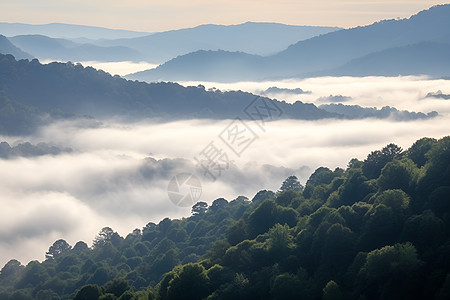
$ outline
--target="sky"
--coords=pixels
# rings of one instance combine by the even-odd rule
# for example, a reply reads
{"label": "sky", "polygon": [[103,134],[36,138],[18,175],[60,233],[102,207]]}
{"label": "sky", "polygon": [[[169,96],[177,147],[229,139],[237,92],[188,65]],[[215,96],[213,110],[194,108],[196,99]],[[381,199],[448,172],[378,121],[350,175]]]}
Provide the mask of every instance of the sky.
{"label": "sky", "polygon": [[155,32],[196,26],[203,24],[222,24],[226,25],[243,23],[247,21],[262,22],[275,22],[294,25],[308,25],[337,26],[346,28],[365,25],[384,19],[405,18],[422,10],[438,4],[448,3],[448,1],[416,0],[398,0],[394,1],[378,0],[363,1],[309,0],[198,0],[169,0],[165,1],[147,0],[130,0],[126,1],[112,0],[29,0],[0,0],[0,22],[14,22],[34,24],[43,24],[56,22],[149,32]]}

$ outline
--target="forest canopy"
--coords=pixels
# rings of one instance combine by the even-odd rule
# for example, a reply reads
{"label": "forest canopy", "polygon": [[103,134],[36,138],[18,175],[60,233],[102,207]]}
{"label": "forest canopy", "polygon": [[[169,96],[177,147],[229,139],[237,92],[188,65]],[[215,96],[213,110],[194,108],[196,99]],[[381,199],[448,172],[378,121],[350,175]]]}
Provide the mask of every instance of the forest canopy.
{"label": "forest canopy", "polygon": [[394,144],[390,144],[369,154],[365,160],[352,159],[346,169],[319,167],[303,186],[295,176],[288,177],[277,191],[260,190],[251,200],[243,196],[230,201],[223,198],[215,199],[209,206],[205,201],[195,204],[190,217],[179,219],[165,218],[157,224],[151,222],[123,237],[109,227],[102,228],[90,247],[83,240],[72,246],[61,238],[50,245],[43,262],[31,261],[25,266],[15,259],[10,260],[0,271],[0,299],[269,299],[448,299],[450,295],[450,149],[450,136],[440,139],[422,138],[405,150]]}

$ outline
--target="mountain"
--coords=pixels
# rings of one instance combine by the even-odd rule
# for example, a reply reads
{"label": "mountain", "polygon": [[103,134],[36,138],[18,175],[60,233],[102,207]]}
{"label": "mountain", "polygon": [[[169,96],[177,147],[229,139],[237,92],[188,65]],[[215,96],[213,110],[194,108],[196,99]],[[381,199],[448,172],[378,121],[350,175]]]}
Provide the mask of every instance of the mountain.
{"label": "mountain", "polygon": [[324,110],[351,118],[359,119],[360,118],[370,118],[385,119],[387,118],[398,121],[405,121],[417,119],[423,119],[427,117],[432,117],[437,116],[437,112],[431,112],[426,115],[422,113],[418,113],[405,111],[400,111],[395,108],[387,106],[381,108],[381,109],[366,107],[362,107],[358,105],[345,105],[341,103],[333,103],[329,104],[324,104],[319,106],[319,108]]}
{"label": "mountain", "polygon": [[[102,71],[98,71],[91,67],[84,68],[81,64],[61,63],[40,64],[38,60],[26,61],[17,61],[10,55],[0,55],[0,80],[4,96],[28,106],[34,107],[43,112],[50,112],[55,110],[82,115],[89,115],[95,117],[105,117],[118,116],[127,117],[180,119],[199,118],[228,119],[241,115],[244,108],[255,99],[255,95],[239,91],[235,92],[207,91],[203,86],[193,87],[184,87],[175,83],[156,83],[150,84],[139,82],[128,81],[118,76],[113,76]],[[300,103],[292,104],[276,101],[276,105],[282,110],[286,111],[285,116],[293,118],[308,119],[335,117],[340,116],[319,109],[313,105]]]}
{"label": "mountain", "polygon": [[[90,60],[101,61],[147,61],[153,63],[162,63],[177,56],[200,50],[224,50],[245,52],[263,55],[273,54],[284,49],[290,44],[319,35],[340,29],[336,27],[296,26],[273,23],[258,23],[248,22],[243,24],[226,26],[222,25],[201,25],[196,27],[149,34],[111,30],[103,28],[81,26],[62,24],[34,25],[0,23],[0,32],[4,29],[5,34],[21,33],[11,38],[14,44],[41,59],[65,60],[70,61]],[[117,39],[118,34],[123,34],[123,38]],[[16,28],[16,32],[10,28]]]}
{"label": "mountain", "polygon": [[301,26],[297,26],[274,23],[264,23],[248,22],[237,25],[202,25],[191,28],[161,32],[138,38],[100,41],[96,44],[106,46],[126,46],[134,49],[144,54],[147,61],[155,63],[162,63],[177,56],[200,50],[224,50],[233,52],[237,51],[260,55],[268,55],[276,53],[284,49],[291,44],[316,36],[341,29],[337,27]]}
{"label": "mountain", "polygon": [[[184,87],[176,83],[164,82],[150,84],[142,82],[126,80],[118,76],[113,76],[102,71],[98,71],[91,67],[84,68],[81,64],[61,63],[40,64],[37,59],[16,61],[12,55],[0,55],[0,116],[0,130],[9,134],[14,130],[27,131],[52,121],[52,118],[70,118],[86,115],[96,118],[106,118],[117,117],[128,120],[151,118],[155,120],[169,120],[198,118],[221,119],[233,119],[237,117],[257,120],[262,115],[260,107],[256,116],[252,109],[258,105],[263,105],[271,116],[270,120],[282,118],[309,120],[315,120],[329,118],[346,119],[365,118],[364,114],[351,116],[327,111],[310,104],[299,101],[292,104],[255,95],[240,91],[231,91],[223,92],[219,90],[206,91],[202,85]],[[435,116],[404,112],[404,119],[428,118]]]}
{"label": "mountain", "polygon": [[[91,67],[84,68],[81,64],[61,63],[40,64],[37,59],[16,61],[12,55],[0,55],[0,132],[4,134],[28,134],[39,127],[57,119],[88,115],[100,119],[105,118],[118,117],[126,121],[133,121],[141,119],[168,120],[201,118],[220,119],[233,119],[239,116],[245,119],[250,119],[243,112],[246,107],[259,98],[252,94],[239,91],[222,92],[218,90],[207,92],[203,86],[195,86],[184,87],[175,83],[146,83],[126,80],[118,76],[113,76],[103,71],[98,71]],[[310,120],[328,118],[340,118],[341,116],[320,109],[313,105],[300,102],[294,104],[261,98],[284,113],[283,118],[305,119]]]}
{"label": "mountain", "polygon": [[427,75],[435,77],[442,77],[450,74],[450,43],[424,42],[401,47],[392,48],[369,54],[360,58],[355,59],[342,66],[335,69],[318,73],[337,76],[386,76]]}
{"label": "mountain", "polygon": [[48,120],[44,114],[34,107],[12,100],[5,96],[5,92],[0,90],[0,134],[17,135],[28,134],[40,126],[47,124]]}
{"label": "mountain", "polygon": [[284,72],[304,73],[337,67],[353,59],[376,52],[391,48],[405,46],[418,43],[425,41],[431,41],[448,36],[450,33],[450,5],[439,5],[426,10],[422,11],[408,19],[398,20],[387,20],[378,22],[368,26],[352,28],[353,29],[343,30],[296,43],[285,50],[272,57],[273,61],[282,64],[286,64],[289,60],[291,67]]}
{"label": "mountain", "polygon": [[[179,56],[153,69],[143,71],[125,76],[125,78],[135,80],[159,81],[164,80],[180,81],[187,80],[194,78],[206,78],[210,81],[216,81],[229,82],[245,80],[250,77],[254,77],[255,72],[259,70],[264,74],[264,58],[257,55],[253,55],[241,52],[232,52],[220,50],[216,51],[211,51],[201,50],[187,54]],[[242,72],[235,72],[239,70]]]}
{"label": "mountain", "polygon": [[117,46],[105,47],[87,43],[77,43],[67,39],[53,38],[41,35],[19,35],[8,39],[18,47],[29,53],[31,53],[37,58],[41,60],[83,61],[142,61],[142,55],[135,50],[124,46]]}
{"label": "mountain", "polygon": [[9,39],[2,35],[0,35],[0,54],[10,54],[12,55],[18,59],[31,59],[32,57],[31,55],[23,51],[17,47],[13,44],[11,42]]}
{"label": "mountain", "polygon": [[[174,78],[185,80],[204,80],[227,81],[234,76],[237,80],[258,80],[270,78],[283,78],[295,76],[309,76],[316,73],[326,75],[326,70],[332,70],[348,63],[353,60],[366,56],[368,60],[372,59],[371,54],[382,51],[427,42],[440,43],[449,41],[450,31],[450,5],[439,5],[423,11],[407,19],[382,21],[366,26],[332,32],[293,44],[283,51],[273,55],[259,58],[258,68],[254,69],[252,61],[256,59],[252,56],[249,62],[244,61],[239,65],[233,65],[227,68],[222,53],[218,53],[214,60],[195,57],[196,63],[194,67],[183,71],[181,67],[175,67],[189,65],[192,57],[188,55],[178,57],[151,72],[143,72],[133,75],[133,78],[150,81],[158,79],[170,80]],[[422,57],[429,56],[427,60],[434,66],[439,65],[439,58],[433,59],[433,55],[438,52],[441,58],[445,58],[443,46],[434,45],[438,48],[426,47],[418,45],[415,50],[411,48],[405,49],[411,52],[410,57],[416,56],[423,51],[431,51],[431,53],[422,53]],[[224,65],[222,72],[227,75],[222,78],[221,73],[215,73],[212,79],[203,75],[209,73],[205,70],[212,69],[217,65]],[[430,71],[432,67],[419,70],[420,64],[415,62],[418,67],[413,71],[423,74]],[[402,70],[398,70],[396,74],[402,74]],[[360,61],[361,69],[365,63]],[[244,54],[240,56],[245,60]],[[392,74],[391,70],[387,75]]]}
{"label": "mountain", "polygon": [[150,33],[115,29],[111,29],[100,27],[79,25],[56,23],[37,25],[18,23],[8,23],[2,22],[0,25],[0,33],[1,33],[9,37],[20,35],[43,35],[56,38],[64,38],[73,39],[77,38],[98,39],[110,39],[131,38],[147,35]]}
{"label": "mountain", "polygon": [[[405,151],[393,143],[371,152],[364,161],[352,158],[346,169],[321,167],[315,170],[303,187],[295,176],[290,176],[282,183],[278,191],[260,190],[250,199],[242,195],[229,201],[223,198],[211,199],[193,204],[191,216],[178,219],[165,218],[157,224],[152,222],[135,229],[124,237],[110,227],[104,227],[94,239],[91,248],[84,240],[72,245],[60,237],[47,249],[45,262],[32,261],[25,265],[13,258],[0,270],[0,298],[6,300],[29,299],[150,299],[160,300],[179,299],[309,299],[313,300],[344,299],[448,299],[450,292],[450,265],[448,261],[450,237],[450,186],[450,136],[439,139],[421,138]],[[149,160],[141,172],[164,161]]]}
{"label": "mountain", "polygon": [[71,148],[64,148],[62,149],[56,146],[51,145],[44,143],[38,143],[36,146],[28,142],[23,143],[19,143],[19,144],[11,147],[8,143],[3,141],[4,142],[0,142],[0,159],[6,159],[19,156],[24,157],[32,157],[48,155],[58,155],[64,153],[69,153],[73,151]]}

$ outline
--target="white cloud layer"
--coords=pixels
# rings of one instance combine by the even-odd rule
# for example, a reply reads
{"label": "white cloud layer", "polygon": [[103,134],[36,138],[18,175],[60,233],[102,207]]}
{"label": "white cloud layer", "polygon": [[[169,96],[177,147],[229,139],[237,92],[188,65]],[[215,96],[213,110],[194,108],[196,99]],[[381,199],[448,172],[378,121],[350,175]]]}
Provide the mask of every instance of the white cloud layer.
{"label": "white cloud layer", "polygon": [[[99,70],[102,70],[111,74],[112,75],[116,75],[125,76],[125,75],[142,71],[152,69],[157,67],[158,65],[145,62],[135,62],[129,61],[109,62],[87,61],[82,61],[78,63],[80,63],[85,67],[89,66]],[[46,64],[53,62],[55,60],[42,60],[41,63]]]}
{"label": "white cloud layer", "polygon": [[[238,88],[251,91],[264,90],[271,86],[309,90],[312,94],[295,96],[286,100],[298,99],[313,102],[319,97],[339,94],[351,97],[346,103],[374,106],[389,105],[404,109],[428,112],[435,109],[441,116],[435,119],[407,122],[395,122],[387,120],[344,120],[300,121],[284,120],[267,123],[263,131],[251,122],[246,122],[260,137],[243,152],[241,157],[234,155],[218,136],[231,121],[192,120],[158,124],[147,122],[125,124],[105,120],[101,126],[86,126],[77,122],[64,122],[48,126],[32,137],[10,137],[6,140],[13,145],[18,142],[29,141],[33,143],[44,142],[73,149],[73,153],[54,156],[0,160],[0,266],[15,257],[25,263],[32,259],[43,259],[46,250],[56,239],[63,238],[73,245],[80,239],[90,243],[102,227],[109,226],[124,235],[150,221],[157,222],[167,216],[174,218],[190,216],[190,208],[180,208],[171,203],[167,194],[167,186],[172,176],[184,172],[193,172],[201,179],[203,190],[201,200],[210,203],[219,196],[231,200],[242,194],[250,198],[260,189],[276,190],[287,176],[295,173],[304,184],[311,171],[320,166],[345,168],[351,158],[364,159],[369,152],[393,142],[406,149],[416,140],[425,136],[439,138],[450,134],[450,101],[424,98],[427,93],[440,90],[444,93],[450,93],[449,81],[418,78],[371,78],[353,79],[343,77],[260,83],[244,83],[232,85],[204,84],[224,89]],[[233,164],[214,183],[208,180],[192,160],[212,141],[228,155]]]}

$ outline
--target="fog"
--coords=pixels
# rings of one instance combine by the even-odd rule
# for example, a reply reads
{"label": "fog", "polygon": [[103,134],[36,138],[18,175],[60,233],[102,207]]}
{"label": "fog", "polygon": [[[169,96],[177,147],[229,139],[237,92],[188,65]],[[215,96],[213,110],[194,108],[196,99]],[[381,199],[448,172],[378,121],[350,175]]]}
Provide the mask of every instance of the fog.
{"label": "fog", "polygon": [[155,68],[159,65],[146,62],[132,62],[128,61],[116,62],[102,62],[90,61],[80,62],[84,66],[90,66],[96,69],[100,69],[105,71],[113,75],[118,75],[123,76],[128,74],[142,71]]}
{"label": "fog", "polygon": [[181,83],[184,85],[195,85],[202,84],[207,88],[215,87],[221,90],[243,90],[262,95],[267,88],[275,86],[279,88],[286,88],[291,89],[300,88],[304,91],[312,92],[299,95],[286,93],[268,94],[265,96],[292,103],[298,100],[311,103],[318,105],[326,103],[328,98],[328,103],[334,103],[337,101],[332,96],[352,97],[343,102],[347,105],[357,105],[375,107],[380,108],[387,105],[395,107],[401,110],[405,110],[427,112],[435,110],[441,113],[450,113],[449,105],[440,99],[425,98],[429,92],[436,92],[441,90],[443,94],[450,94],[450,80],[431,80],[424,76],[386,77],[377,77],[376,76],[359,78],[353,77],[324,77],[301,79],[293,79],[278,81],[225,83],[207,82],[200,82],[194,81]]}
{"label": "fog", "polygon": [[[51,124],[32,136],[2,137],[12,146],[25,141],[35,144],[43,142],[60,147],[70,147],[73,152],[35,157],[17,157],[0,160],[0,266],[14,257],[24,263],[34,259],[42,260],[47,249],[56,239],[63,238],[73,245],[81,239],[89,244],[102,227],[109,226],[124,236],[135,228],[141,228],[151,221],[156,223],[165,217],[177,218],[190,216],[190,207],[178,207],[169,200],[167,189],[170,179],[180,173],[193,173],[200,179],[202,187],[201,201],[210,203],[219,196],[231,200],[241,195],[251,198],[261,189],[277,190],[285,178],[293,174],[304,184],[311,172],[320,166],[345,168],[351,158],[364,159],[370,152],[393,142],[406,149],[416,140],[425,136],[439,138],[449,135],[450,113],[450,100],[424,98],[427,93],[439,91],[450,94],[449,81],[413,77],[403,78],[371,78],[353,79],[345,78],[321,78],[293,81],[233,84],[203,83],[206,87],[215,87],[223,90],[236,88],[255,92],[263,91],[272,86],[309,90],[312,94],[275,96],[290,102],[297,100],[315,103],[318,98],[340,95],[347,97],[345,103],[379,107],[389,105],[402,109],[426,112],[434,110],[439,112],[439,117],[427,120],[400,122],[388,120],[338,120],[307,121],[281,120],[266,123],[263,129],[250,121],[245,121],[258,137],[237,157],[219,136],[232,120],[215,121],[209,120],[196,120],[161,123],[143,122],[123,124],[113,120],[102,120],[101,124],[87,125],[79,121],[68,121]],[[213,182],[193,160],[212,142],[228,156],[230,163]],[[323,98],[317,104],[325,103]]]}
{"label": "fog", "polygon": [[[78,63],[80,63],[85,67],[89,66],[94,68],[103,70],[113,75],[118,75],[122,76],[133,73],[155,68],[159,65],[146,62],[134,62],[130,61],[110,62],[86,61],[82,61]],[[42,60],[41,63],[46,64],[53,62],[55,60]]]}

